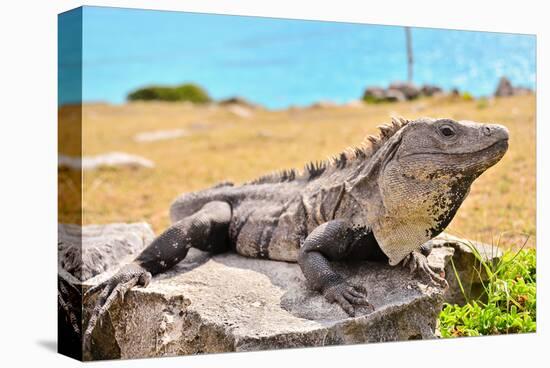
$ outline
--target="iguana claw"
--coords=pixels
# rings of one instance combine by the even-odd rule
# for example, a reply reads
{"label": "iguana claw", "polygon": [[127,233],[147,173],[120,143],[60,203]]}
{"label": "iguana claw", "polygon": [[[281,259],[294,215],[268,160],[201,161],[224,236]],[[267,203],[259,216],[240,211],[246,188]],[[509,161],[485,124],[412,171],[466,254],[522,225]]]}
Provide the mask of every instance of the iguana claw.
{"label": "iguana claw", "polygon": [[118,294],[122,300],[127,292],[133,287],[137,285],[144,287],[148,285],[152,277],[151,273],[148,272],[137,264],[129,264],[120,269],[113,277],[89,289],[84,295],[84,304],[94,293],[101,291],[93,309],[86,329],[83,336],[83,341],[84,349],[88,351],[91,346],[91,336],[98,321],[102,324],[102,318],[116,299]]}
{"label": "iguana claw", "polygon": [[349,316],[354,317],[355,315],[355,310],[354,305],[365,305],[375,309],[368,301],[367,296],[367,290],[363,286],[357,285],[351,285],[346,282],[342,282],[326,289],[323,294],[329,302],[335,302],[339,304]]}
{"label": "iguana claw", "polygon": [[424,278],[429,280],[431,284],[439,286],[444,288],[448,287],[448,284],[444,277],[441,276],[434,271],[432,269],[429,265],[427,258],[424,254],[416,251],[412,251],[402,262],[402,266],[405,267],[408,265],[411,274],[415,272],[419,274]]}

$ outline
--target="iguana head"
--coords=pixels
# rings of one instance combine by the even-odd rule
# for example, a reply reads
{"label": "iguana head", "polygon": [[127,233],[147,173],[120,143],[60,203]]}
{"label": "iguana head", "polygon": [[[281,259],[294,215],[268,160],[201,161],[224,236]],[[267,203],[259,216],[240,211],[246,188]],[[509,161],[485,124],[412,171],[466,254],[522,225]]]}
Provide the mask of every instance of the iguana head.
{"label": "iguana head", "polygon": [[495,124],[484,124],[468,121],[456,121],[449,119],[429,119],[425,118],[410,122],[402,128],[401,140],[390,165],[385,168],[390,170],[399,168],[400,172],[415,181],[432,181],[437,180],[445,182],[470,177],[474,179],[502,158],[508,148],[508,130],[504,126]]}
{"label": "iguana head", "polygon": [[423,118],[414,121],[402,122],[399,130],[386,140],[373,157],[373,165],[369,174],[375,177],[375,185],[369,185],[369,189],[376,193],[368,210],[369,222],[372,226],[376,239],[388,257],[392,265],[399,263],[406,255],[440,233],[450,222],[465,198],[473,181],[486,170],[498,162],[504,155],[508,147],[508,130],[502,125],[477,123],[468,121],[457,121],[450,119],[439,119]]}

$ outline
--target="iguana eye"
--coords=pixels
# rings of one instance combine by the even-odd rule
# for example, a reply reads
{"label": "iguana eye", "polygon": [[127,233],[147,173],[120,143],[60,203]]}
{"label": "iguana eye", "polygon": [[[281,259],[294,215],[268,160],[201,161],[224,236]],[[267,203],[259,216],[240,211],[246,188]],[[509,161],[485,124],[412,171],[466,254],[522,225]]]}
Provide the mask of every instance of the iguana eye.
{"label": "iguana eye", "polygon": [[449,125],[443,125],[439,127],[440,134],[441,133],[444,137],[448,137],[448,138],[453,136],[456,134],[454,128]]}

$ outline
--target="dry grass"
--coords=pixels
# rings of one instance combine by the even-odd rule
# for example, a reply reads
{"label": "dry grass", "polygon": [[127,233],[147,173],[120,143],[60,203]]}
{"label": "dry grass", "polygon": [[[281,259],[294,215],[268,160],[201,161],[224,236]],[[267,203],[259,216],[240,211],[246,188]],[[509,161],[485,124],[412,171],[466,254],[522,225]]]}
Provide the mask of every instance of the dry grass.
{"label": "dry grass", "polygon": [[[119,151],[140,155],[154,161],[155,169],[114,169],[85,172],[83,179],[83,223],[149,221],[158,233],[169,224],[168,207],[176,195],[210,186],[223,179],[239,183],[277,169],[300,167],[308,161],[321,159],[361,142],[366,134],[376,133],[376,126],[389,120],[390,115],[399,115],[409,118],[428,116],[503,123],[511,132],[510,148],[503,160],[476,181],[469,196],[448,229],[455,234],[491,243],[502,235],[500,243],[506,247],[521,245],[527,234],[531,235],[528,246],[535,246],[535,96],[522,96],[488,101],[465,101],[459,98],[424,99],[406,103],[300,109],[280,111],[256,111],[248,118],[239,116],[226,107],[195,107],[177,103],[135,103],[117,106],[99,104],[85,105],[82,110],[83,124],[83,154],[88,155]],[[137,144],[133,139],[137,132],[183,128],[189,135],[177,139]],[[61,128],[64,132],[76,128],[79,115],[74,108],[67,107],[60,110]],[[66,200],[61,198],[60,222],[76,221],[75,211],[70,211]],[[60,193],[75,183],[67,172],[59,172]],[[71,153],[78,152],[78,145],[67,143],[61,151]]]}

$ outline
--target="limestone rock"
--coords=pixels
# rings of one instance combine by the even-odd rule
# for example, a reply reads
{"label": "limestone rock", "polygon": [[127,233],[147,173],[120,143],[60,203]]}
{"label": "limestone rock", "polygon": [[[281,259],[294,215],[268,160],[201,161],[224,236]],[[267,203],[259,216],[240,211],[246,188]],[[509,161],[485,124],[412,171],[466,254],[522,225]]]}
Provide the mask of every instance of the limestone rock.
{"label": "limestone rock", "polygon": [[443,93],[443,92],[442,88],[439,87],[434,85],[426,84],[427,85],[423,85],[420,91],[422,95],[430,97],[431,96],[437,95]]}
{"label": "limestone rock", "polygon": [[[429,258],[431,266],[444,270],[451,286],[452,292],[429,286],[415,276],[410,275],[407,269],[374,262],[335,263],[335,268],[351,282],[364,285],[369,292],[369,300],[374,306],[374,311],[367,307],[358,308],[354,318],[348,317],[338,305],[329,303],[320,294],[308,289],[298,264],[246,258],[230,252],[213,256],[192,248],[186,259],[164,274],[155,276],[147,288],[134,287],[123,300],[117,300],[94,332],[92,350],[84,353],[84,360],[151,357],[218,352],[243,351],[434,338],[437,318],[444,300],[457,299],[457,284],[450,266],[451,257],[465,285],[472,272],[471,263],[473,254],[462,239],[443,234],[433,241],[434,249]],[[107,271],[83,283],[84,290],[112,276],[119,267],[109,267]],[[84,309],[85,321],[96,298],[92,298]],[[492,256],[483,244],[481,253]],[[136,255],[126,257],[120,265],[128,262]]]}
{"label": "limestone rock", "polygon": [[406,95],[401,91],[397,89],[390,88],[385,91],[385,100],[391,102],[399,102],[406,101],[407,99]]}
{"label": "limestone rock", "polygon": [[504,96],[512,96],[513,94],[513,88],[511,83],[508,78],[504,77],[501,77],[500,79],[497,87],[494,94],[499,97]]}
{"label": "limestone rock", "polygon": [[60,267],[78,280],[84,281],[120,265],[126,258],[139,252],[154,239],[154,234],[149,224],[145,223],[133,223],[129,224],[117,223],[118,224],[80,226],[73,224],[58,224],[58,258]]}
{"label": "limestone rock", "polygon": [[251,109],[237,104],[232,104],[234,105],[228,105],[228,111],[229,111],[236,116],[242,118],[249,118],[253,116],[253,113]]}
{"label": "limestone rock", "polygon": [[248,108],[253,109],[259,109],[263,108],[260,105],[253,103],[242,97],[238,96],[234,96],[229,98],[223,99],[219,101],[219,104],[223,106],[226,105],[237,105]]}
{"label": "limestone rock", "polygon": [[363,100],[367,101],[368,102],[375,102],[384,101],[386,97],[386,93],[385,89],[378,87],[370,87],[365,90],[365,91],[363,95]]}
{"label": "limestone rock", "polygon": [[513,86],[509,79],[505,77],[501,77],[494,93],[495,97],[511,96],[531,94],[533,91],[529,88],[523,87]]}
{"label": "limestone rock", "polygon": [[413,84],[412,83],[404,82],[392,82],[389,87],[388,90],[396,90],[400,92],[404,95],[406,100],[410,100],[419,97],[419,96],[421,92],[419,88]]}
{"label": "limestone rock", "polygon": [[186,132],[182,129],[175,129],[171,130],[162,130],[143,132],[139,133],[134,136],[134,140],[139,143],[152,142],[163,140],[167,140],[179,138],[185,136]]}
{"label": "limestone rock", "polygon": [[[446,279],[449,284],[449,288],[444,292],[444,298],[446,303],[464,305],[468,299],[476,299],[480,297],[483,291],[482,282],[487,281],[487,275],[484,269],[481,265],[480,259],[487,264],[496,264],[501,258],[503,254],[502,250],[498,247],[483,243],[459,238],[448,234],[444,233],[431,241],[435,249],[441,250],[432,252],[429,259],[431,264],[437,266],[445,271]],[[442,256],[447,257],[447,260],[441,258]],[[460,286],[459,280],[462,285],[462,290]],[[452,263],[449,261],[452,257]]]}
{"label": "limestone rock", "polygon": [[424,87],[420,88],[411,83],[403,82],[392,82],[387,89],[376,87],[370,87],[366,89],[363,95],[363,100],[367,102],[398,102],[415,99],[421,95],[431,96],[441,92],[441,88],[436,86],[426,85]]}
{"label": "limestone rock", "polygon": [[58,158],[58,167],[62,168],[66,168],[74,170],[94,170],[105,167],[121,167],[138,168],[142,167],[147,168],[152,168],[155,166],[153,162],[145,158],[135,155],[119,152],[112,152],[95,156],[87,156],[77,157],[60,154]]}
{"label": "limestone rock", "polygon": [[[365,307],[359,309],[355,318],[349,318],[339,306],[327,302],[321,295],[306,288],[305,281],[297,264],[245,258],[233,253],[222,254],[209,258],[207,254],[193,249],[187,259],[165,274],[155,277],[147,288],[133,288],[122,302],[118,300],[109,311],[108,321],[97,327],[94,336],[94,350],[88,358],[133,358],[216,352],[241,351],[402,340],[434,338],[437,316],[442,306],[441,289],[428,287],[412,277],[405,269],[375,263],[339,264],[337,268],[349,281],[365,285],[369,291],[369,298],[376,310]],[[99,282],[111,274],[107,273],[89,281],[90,285]]]}
{"label": "limestone rock", "polygon": [[82,321],[82,282],[105,271],[116,270],[121,263],[131,262],[132,257],[152,241],[154,234],[150,226],[146,223],[135,223],[131,224],[118,224],[81,226],[73,224],[58,224],[58,342],[59,352],[77,359],[82,359],[82,345],[81,341]]}

